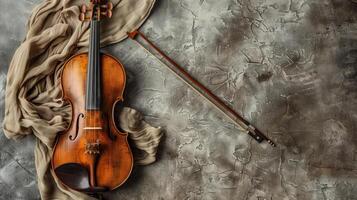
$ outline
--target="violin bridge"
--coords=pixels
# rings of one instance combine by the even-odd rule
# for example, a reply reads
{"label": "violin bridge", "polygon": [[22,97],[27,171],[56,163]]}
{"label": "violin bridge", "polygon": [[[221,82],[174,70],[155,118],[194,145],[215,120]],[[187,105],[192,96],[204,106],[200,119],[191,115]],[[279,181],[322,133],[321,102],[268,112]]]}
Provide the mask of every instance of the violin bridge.
{"label": "violin bridge", "polygon": [[99,155],[100,153],[100,143],[98,139],[95,143],[86,143],[85,148],[85,153],[91,155]]}
{"label": "violin bridge", "polygon": [[87,130],[102,130],[102,127],[85,127],[82,129]]}

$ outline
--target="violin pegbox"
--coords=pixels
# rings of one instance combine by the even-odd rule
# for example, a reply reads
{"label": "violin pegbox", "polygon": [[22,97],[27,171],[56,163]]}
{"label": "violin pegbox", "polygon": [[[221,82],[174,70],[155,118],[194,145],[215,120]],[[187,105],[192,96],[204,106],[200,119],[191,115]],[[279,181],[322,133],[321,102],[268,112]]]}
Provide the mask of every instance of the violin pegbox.
{"label": "violin pegbox", "polygon": [[80,11],[79,20],[82,21],[94,20],[99,21],[104,17],[111,18],[112,16],[113,5],[111,2],[102,0],[91,0],[89,6],[85,5],[80,6]]}
{"label": "violin pegbox", "polygon": [[111,2],[107,2],[106,4],[101,6],[101,14],[102,16],[106,16],[107,18],[111,18],[112,16],[113,4]]}
{"label": "violin pegbox", "polygon": [[80,12],[81,12],[79,16],[79,20],[82,21],[86,21],[91,20],[92,12],[92,8],[87,8],[87,6],[86,5],[82,5],[81,7],[80,5]]}

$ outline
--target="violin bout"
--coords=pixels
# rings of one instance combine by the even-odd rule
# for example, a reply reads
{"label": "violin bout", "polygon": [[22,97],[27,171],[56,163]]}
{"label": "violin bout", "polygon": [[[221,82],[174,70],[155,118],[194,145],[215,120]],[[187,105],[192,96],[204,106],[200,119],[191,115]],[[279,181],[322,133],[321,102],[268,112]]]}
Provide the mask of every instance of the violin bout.
{"label": "violin bout", "polygon": [[71,103],[72,107],[72,120],[68,129],[58,136],[52,159],[52,167],[56,175],[61,181],[64,184],[72,189],[88,193],[95,193],[108,190],[112,190],[123,184],[127,179],[132,171],[133,163],[133,157],[127,139],[127,133],[123,133],[118,130],[115,124],[113,114],[114,105],[118,102],[122,100],[123,91],[125,86],[125,72],[123,66],[115,59],[108,55],[101,54],[101,106],[99,110],[87,110],[85,104],[85,100],[87,77],[88,54],[81,54],[73,57],[65,64],[61,79],[63,92],[63,98]]}

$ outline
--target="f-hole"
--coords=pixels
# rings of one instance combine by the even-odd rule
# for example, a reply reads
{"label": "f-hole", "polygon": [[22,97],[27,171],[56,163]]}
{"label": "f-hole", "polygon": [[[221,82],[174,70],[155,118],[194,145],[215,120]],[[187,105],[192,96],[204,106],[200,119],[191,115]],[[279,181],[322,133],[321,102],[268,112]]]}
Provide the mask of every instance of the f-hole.
{"label": "f-hole", "polygon": [[80,118],[84,118],[84,114],[82,113],[80,113],[77,117],[76,124],[76,128],[74,137],[73,135],[68,136],[70,137],[68,138],[72,141],[73,141],[77,138],[79,130],[79,126]]}

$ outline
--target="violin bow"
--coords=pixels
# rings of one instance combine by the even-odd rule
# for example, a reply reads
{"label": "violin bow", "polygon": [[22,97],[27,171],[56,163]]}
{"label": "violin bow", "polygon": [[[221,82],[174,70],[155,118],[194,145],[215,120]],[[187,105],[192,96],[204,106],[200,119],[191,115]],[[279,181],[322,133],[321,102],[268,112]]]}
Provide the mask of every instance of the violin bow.
{"label": "violin bow", "polygon": [[[157,58],[157,59],[180,79],[184,82],[201,96],[205,98],[209,102],[225,115],[233,122],[241,127],[252,137],[259,143],[266,141],[275,148],[276,144],[250,123],[231,108],[225,104],[225,103],[202,84],[194,78],[185,70],[178,64],[172,59],[168,56],[162,51],[142,33],[136,29],[135,31],[128,33],[128,37],[130,38],[143,48],[150,54]],[[136,38],[139,37],[144,40],[147,44],[157,52],[156,54],[151,51],[141,42]],[[165,59],[170,65],[164,62],[162,59]]]}

